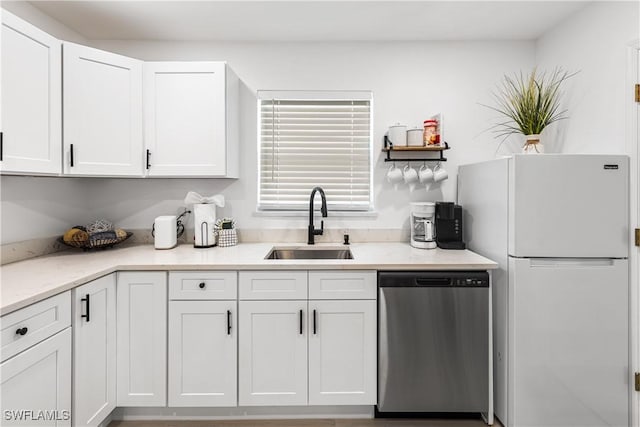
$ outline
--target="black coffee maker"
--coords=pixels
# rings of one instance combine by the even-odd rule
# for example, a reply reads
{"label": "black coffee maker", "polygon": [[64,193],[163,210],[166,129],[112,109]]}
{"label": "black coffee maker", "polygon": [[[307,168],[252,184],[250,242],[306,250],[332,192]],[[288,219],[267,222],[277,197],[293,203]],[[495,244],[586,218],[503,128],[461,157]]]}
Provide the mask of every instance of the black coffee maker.
{"label": "black coffee maker", "polygon": [[462,238],[463,234],[462,207],[451,202],[436,202],[435,211],[435,225],[436,243],[439,248],[446,249],[454,249],[459,250],[467,248]]}

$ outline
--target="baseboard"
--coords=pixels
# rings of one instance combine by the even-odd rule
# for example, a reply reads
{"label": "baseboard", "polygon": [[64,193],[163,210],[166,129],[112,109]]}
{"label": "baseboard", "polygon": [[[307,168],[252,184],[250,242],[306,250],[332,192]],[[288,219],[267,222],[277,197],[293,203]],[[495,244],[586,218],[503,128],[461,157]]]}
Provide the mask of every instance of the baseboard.
{"label": "baseboard", "polygon": [[113,420],[230,420],[283,419],[316,419],[331,418],[354,419],[370,419],[374,417],[374,406],[317,406],[281,407],[265,406],[261,407],[206,408],[157,408],[137,407],[117,408],[111,415]]}
{"label": "baseboard", "polygon": [[117,410],[118,409],[114,409],[98,426],[99,427],[107,427],[115,418],[114,419],[114,414]]}

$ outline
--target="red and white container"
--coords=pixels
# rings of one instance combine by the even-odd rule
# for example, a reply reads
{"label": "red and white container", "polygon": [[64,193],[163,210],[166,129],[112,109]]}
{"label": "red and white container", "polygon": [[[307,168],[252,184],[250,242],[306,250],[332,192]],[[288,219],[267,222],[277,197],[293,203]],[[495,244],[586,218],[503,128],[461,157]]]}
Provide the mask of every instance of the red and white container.
{"label": "red and white container", "polygon": [[423,135],[424,145],[429,146],[440,145],[440,138],[438,126],[438,121],[434,119],[424,120],[424,128]]}

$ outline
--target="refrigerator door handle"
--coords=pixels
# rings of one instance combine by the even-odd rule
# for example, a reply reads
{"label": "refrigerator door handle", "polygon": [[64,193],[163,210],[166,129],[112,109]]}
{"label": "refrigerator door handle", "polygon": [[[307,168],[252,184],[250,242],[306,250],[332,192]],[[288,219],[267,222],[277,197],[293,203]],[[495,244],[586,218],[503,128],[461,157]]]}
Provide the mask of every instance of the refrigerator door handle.
{"label": "refrigerator door handle", "polygon": [[582,267],[609,267],[614,265],[614,259],[610,258],[533,258],[529,260],[530,267],[535,268]]}

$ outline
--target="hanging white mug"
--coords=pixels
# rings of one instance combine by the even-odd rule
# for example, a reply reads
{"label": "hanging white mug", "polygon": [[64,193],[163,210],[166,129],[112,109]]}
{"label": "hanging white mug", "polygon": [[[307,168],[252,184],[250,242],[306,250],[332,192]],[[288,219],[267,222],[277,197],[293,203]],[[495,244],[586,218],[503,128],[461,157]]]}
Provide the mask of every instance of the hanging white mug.
{"label": "hanging white mug", "polygon": [[448,173],[439,163],[434,170],[433,172],[433,176],[434,182],[441,182],[447,179],[448,177]]}
{"label": "hanging white mug", "polygon": [[386,176],[388,181],[393,184],[396,185],[403,181],[403,173],[401,169],[396,167],[395,163],[393,163],[388,170]]}
{"label": "hanging white mug", "polygon": [[426,185],[431,183],[434,179],[434,173],[428,166],[424,165],[420,168],[420,169],[418,173],[420,182]]}

